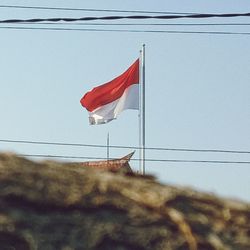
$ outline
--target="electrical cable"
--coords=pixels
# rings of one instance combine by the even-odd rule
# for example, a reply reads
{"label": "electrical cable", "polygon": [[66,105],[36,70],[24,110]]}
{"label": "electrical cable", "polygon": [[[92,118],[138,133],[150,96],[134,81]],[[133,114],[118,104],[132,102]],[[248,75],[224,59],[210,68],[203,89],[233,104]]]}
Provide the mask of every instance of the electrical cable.
{"label": "electrical cable", "polygon": [[[0,142],[5,143],[13,143],[26,144],[41,145],[62,146],[84,147],[101,148],[107,148],[107,145],[88,144],[76,143],[72,143],[52,142],[37,141],[23,140],[18,140],[0,139]],[[180,148],[176,148],[156,147],[146,147],[145,150],[166,151],[192,152],[209,153],[221,153],[242,154],[250,154],[250,151],[234,150],[230,150],[210,149],[200,149]],[[126,146],[110,145],[109,148],[124,149],[132,149],[137,150],[141,149],[140,147]]]}
{"label": "electrical cable", "polygon": [[[145,159],[146,162],[163,162],[182,163],[202,163],[221,164],[250,164],[250,161],[230,161],[210,160],[189,160],[169,159]],[[93,157],[77,156],[73,156],[55,155],[35,154],[18,154],[18,156],[25,157],[29,157],[48,158],[52,158],[71,159],[82,159],[87,160],[85,159],[98,160],[103,160],[107,161],[107,158],[101,157]],[[132,159],[129,161],[140,161],[140,159]],[[120,158],[112,158],[114,159],[109,159],[112,160],[120,160]]]}
{"label": "electrical cable", "polygon": [[148,15],[139,15],[117,16],[103,16],[97,17],[91,16],[76,18],[67,18],[63,17],[49,18],[42,18],[20,19],[10,19],[0,20],[0,23],[20,23],[29,22],[33,23],[49,21],[47,22],[62,22],[60,21],[67,22],[85,21],[102,20],[109,21],[113,20],[117,20],[128,19],[135,20],[156,19],[162,20],[177,19],[181,19],[185,18],[190,19],[198,19],[211,18],[218,17],[216,18],[246,17],[250,17],[250,13],[225,13],[223,14],[199,14],[177,15],[152,15],[154,16]]}
{"label": "electrical cable", "polygon": [[82,8],[78,8],[60,7],[52,7],[36,6],[32,6],[14,5],[0,5],[0,8],[6,8],[25,9],[44,10],[49,10],[68,11],[77,11],[96,12],[104,12],[123,13],[136,13],[155,14],[195,14],[193,13],[181,12],[177,12],[159,11],[153,11],[135,10],[127,10],[109,9],[100,9]]}
{"label": "electrical cable", "polygon": [[88,23],[61,23],[47,22],[39,23],[25,22],[20,24],[45,25],[65,25],[87,26],[250,26],[250,23]]}
{"label": "electrical cable", "polygon": [[244,35],[249,36],[250,32],[240,32],[220,31],[185,31],[179,30],[181,31],[173,30],[135,30],[129,29],[131,30],[125,29],[107,29],[79,28],[61,28],[53,27],[55,28],[43,27],[28,27],[8,26],[0,26],[0,29],[19,30],[32,30],[61,31],[69,31],[90,32],[113,32],[134,33],[148,33],[175,34],[198,34],[203,35],[201,34],[208,35]]}

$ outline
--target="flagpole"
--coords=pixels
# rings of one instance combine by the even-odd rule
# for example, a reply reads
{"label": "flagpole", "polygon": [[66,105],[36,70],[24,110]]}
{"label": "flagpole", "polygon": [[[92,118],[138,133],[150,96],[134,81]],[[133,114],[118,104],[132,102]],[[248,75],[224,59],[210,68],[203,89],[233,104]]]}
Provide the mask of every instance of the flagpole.
{"label": "flagpole", "polygon": [[109,164],[109,157],[110,159],[109,154],[109,132],[107,135],[107,161]]}
{"label": "flagpole", "polygon": [[140,86],[141,84],[140,91],[140,171],[142,175],[145,175],[145,44],[142,45],[141,56],[141,77]]}

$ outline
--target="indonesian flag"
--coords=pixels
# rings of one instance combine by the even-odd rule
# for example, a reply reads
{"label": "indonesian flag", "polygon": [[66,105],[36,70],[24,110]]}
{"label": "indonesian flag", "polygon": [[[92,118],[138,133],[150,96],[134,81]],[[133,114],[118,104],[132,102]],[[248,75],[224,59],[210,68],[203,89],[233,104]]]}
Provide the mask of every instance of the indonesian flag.
{"label": "indonesian flag", "polygon": [[94,88],[89,92],[84,95],[80,101],[83,107],[85,107],[89,112],[89,121],[91,125],[107,123],[114,119],[124,110],[128,109],[132,109],[139,110],[139,59],[137,59],[126,71],[111,81],[99,86]]}

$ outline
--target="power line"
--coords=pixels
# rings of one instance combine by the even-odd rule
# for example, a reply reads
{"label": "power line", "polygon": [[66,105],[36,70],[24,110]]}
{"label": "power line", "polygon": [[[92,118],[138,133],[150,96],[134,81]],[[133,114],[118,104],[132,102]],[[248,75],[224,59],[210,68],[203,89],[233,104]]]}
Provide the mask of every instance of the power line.
{"label": "power line", "polygon": [[105,16],[95,17],[87,16],[89,17],[71,18],[58,17],[54,18],[43,18],[21,19],[12,19],[0,20],[0,23],[20,23],[29,22],[33,23],[42,22],[62,22],[60,21],[67,22],[85,21],[102,20],[109,21],[113,20],[117,20],[128,19],[135,20],[156,19],[160,20],[179,19],[184,19],[182,18],[195,19],[213,18],[215,17],[219,18],[240,17],[249,17],[250,13],[225,13],[223,14],[202,14],[174,15],[140,15],[118,16]]}
{"label": "power line", "polygon": [[139,33],[147,33],[176,34],[185,34],[216,35],[244,35],[249,36],[250,32],[240,32],[220,31],[197,31],[167,30],[143,30],[123,29],[104,29],[84,28],[61,28],[53,27],[55,28],[43,27],[28,27],[8,26],[1,26],[0,29],[19,30],[33,30],[54,31],[69,31],[90,32],[108,32]]}
{"label": "power line", "polygon": [[[37,141],[23,140],[18,140],[0,139],[0,142],[5,143],[17,143],[24,144],[43,145],[62,146],[83,147],[101,148],[105,148],[108,146],[106,145],[88,144],[76,143],[72,143],[52,142]],[[169,151],[186,152],[190,152],[211,153],[222,153],[241,154],[250,154],[250,151],[234,150],[230,150],[210,149],[201,149],[181,148],[176,148],[156,147],[148,147],[144,148],[147,150],[164,151]],[[140,149],[140,147],[127,146],[109,145],[109,148],[126,149]]]}
{"label": "power line", "polygon": [[39,23],[25,22],[21,24],[30,24],[35,25],[33,24],[40,25],[62,25],[67,26],[65,25],[84,26],[250,26],[250,23],[95,23],[88,23],[90,22],[84,23],[61,23],[47,22]]}
{"label": "power line", "polygon": [[104,12],[123,13],[136,13],[155,14],[193,14],[195,13],[182,12],[178,12],[160,11],[154,11],[136,10],[127,10],[109,9],[102,9],[84,8],[78,8],[60,7],[52,7],[36,6],[32,6],[14,5],[0,5],[0,8],[6,8],[25,9],[44,10],[49,10],[68,11],[76,11],[95,12]]}
{"label": "power line", "polygon": [[[163,162],[182,163],[201,163],[220,164],[250,164],[250,161],[232,161],[206,160],[189,160],[169,159],[145,159],[146,162]],[[53,155],[35,154],[19,154],[18,156],[24,157],[28,157],[47,158],[52,158],[71,159],[98,160],[107,160],[107,158],[101,157],[93,157],[77,156],[73,156],[57,155]],[[131,159],[131,161],[140,161],[140,159]],[[112,160],[120,160],[120,158],[112,158],[114,159],[109,159]]]}

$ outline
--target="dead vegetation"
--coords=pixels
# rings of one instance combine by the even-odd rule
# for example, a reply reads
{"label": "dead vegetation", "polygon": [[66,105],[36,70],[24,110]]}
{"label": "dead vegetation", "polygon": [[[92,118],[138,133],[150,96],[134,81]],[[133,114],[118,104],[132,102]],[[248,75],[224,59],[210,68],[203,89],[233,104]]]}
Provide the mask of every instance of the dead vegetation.
{"label": "dead vegetation", "polygon": [[10,154],[0,154],[0,243],[1,249],[11,249],[26,250],[30,249],[47,250],[59,249],[66,250],[80,249],[135,250],[149,249],[194,250],[198,249],[205,250],[250,250],[250,205],[245,203],[218,198],[212,195],[198,192],[188,189],[184,189],[161,185],[152,178],[144,178],[130,174],[122,174],[84,168],[77,164],[63,164],[52,162],[36,163]]}

